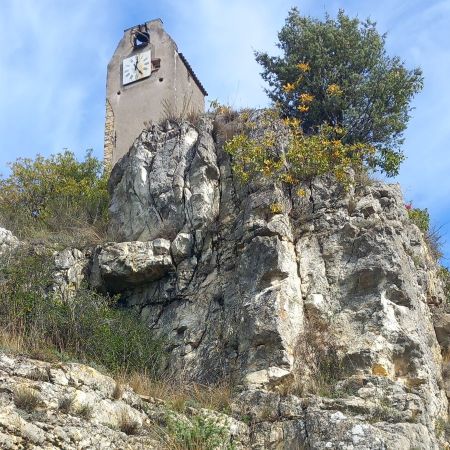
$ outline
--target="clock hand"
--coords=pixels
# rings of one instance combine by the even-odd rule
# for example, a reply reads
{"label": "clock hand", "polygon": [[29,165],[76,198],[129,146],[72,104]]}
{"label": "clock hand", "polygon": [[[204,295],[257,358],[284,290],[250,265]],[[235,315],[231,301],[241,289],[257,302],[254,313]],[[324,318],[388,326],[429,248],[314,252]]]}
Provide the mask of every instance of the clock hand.
{"label": "clock hand", "polygon": [[138,66],[139,62],[138,56],[136,56],[136,59],[134,69],[136,70],[142,75],[143,73]]}

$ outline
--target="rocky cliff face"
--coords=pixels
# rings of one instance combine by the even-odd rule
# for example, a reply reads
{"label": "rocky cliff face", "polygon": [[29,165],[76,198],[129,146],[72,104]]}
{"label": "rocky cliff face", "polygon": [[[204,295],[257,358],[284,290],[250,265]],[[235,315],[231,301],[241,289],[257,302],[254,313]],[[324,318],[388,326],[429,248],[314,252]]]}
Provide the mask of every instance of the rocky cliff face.
{"label": "rocky cliff face", "polygon": [[214,140],[211,121],[205,120],[197,129],[188,124],[157,126],[143,132],[111,172],[111,229],[116,241],[98,247],[88,255],[66,250],[58,259],[60,287],[68,293],[85,277],[94,288],[117,294],[128,307],[137,309],[150,328],[166,338],[170,355],[168,370],[200,382],[211,383],[228,378],[237,389],[232,413],[250,423],[247,448],[299,449],[439,449],[444,443],[443,429],[447,419],[447,401],[441,371],[441,352],[431,321],[430,305],[444,301],[435,265],[418,228],[409,221],[399,186],[370,181],[359,182],[346,191],[325,178],[313,184],[309,195],[302,198],[279,186],[257,182],[244,187],[233,177],[228,156]]}
{"label": "rocky cliff face", "polygon": [[[206,121],[197,129],[187,124],[145,130],[127,155],[115,166],[111,178],[111,229],[120,241],[96,249],[90,280],[95,287],[120,294],[129,307],[137,308],[150,328],[167,337],[171,351],[170,368],[198,381],[211,382],[228,377],[242,390],[236,401],[254,421],[254,448],[293,448],[300,443],[315,448],[438,448],[440,422],[446,421],[447,403],[441,376],[441,356],[432,325],[429,304],[441,302],[443,295],[420,231],[408,220],[399,186],[373,182],[357,185],[347,192],[325,179],[312,186],[311,198],[301,198],[277,186],[265,184],[240,185],[231,172],[229,158],[213,140],[211,123]],[[317,392],[322,378],[333,384],[333,398],[309,395]],[[328,370],[319,360],[337,354]],[[321,371],[342,372],[336,379]]]}

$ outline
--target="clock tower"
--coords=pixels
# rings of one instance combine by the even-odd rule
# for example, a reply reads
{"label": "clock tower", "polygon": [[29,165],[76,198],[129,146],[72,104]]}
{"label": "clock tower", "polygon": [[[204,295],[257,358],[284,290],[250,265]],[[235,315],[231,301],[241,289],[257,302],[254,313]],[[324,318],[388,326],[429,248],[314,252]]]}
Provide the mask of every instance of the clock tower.
{"label": "clock tower", "polygon": [[176,43],[165,31],[161,20],[157,19],[126,29],[108,65],[107,74],[105,139],[104,146],[104,164],[111,168],[129,149],[147,123],[160,121],[167,114],[181,115],[193,112],[198,113],[204,112],[204,98],[207,93],[183,54],[179,52]]}

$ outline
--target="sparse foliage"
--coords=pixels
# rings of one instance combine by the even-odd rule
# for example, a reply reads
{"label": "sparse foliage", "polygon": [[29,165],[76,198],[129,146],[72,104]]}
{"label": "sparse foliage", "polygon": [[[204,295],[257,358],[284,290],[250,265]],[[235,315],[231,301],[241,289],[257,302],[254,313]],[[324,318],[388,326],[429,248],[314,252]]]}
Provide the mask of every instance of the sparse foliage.
{"label": "sparse foliage", "polygon": [[67,414],[71,411],[74,401],[74,397],[72,396],[64,396],[59,400],[58,405],[58,410],[66,414]]}
{"label": "sparse foliage", "polygon": [[447,304],[449,304],[450,306],[450,272],[448,268],[442,266],[440,269],[440,277],[442,281],[445,296]]}
{"label": "sparse foliage", "polygon": [[120,413],[118,423],[118,429],[128,435],[134,435],[138,434],[140,427],[140,423],[133,418],[125,408]]}
{"label": "sparse foliage", "polygon": [[93,406],[86,403],[77,407],[75,410],[76,415],[86,420],[90,420],[92,418],[93,414]]}
{"label": "sparse foliage", "polygon": [[69,301],[63,301],[58,294],[52,291],[53,275],[52,258],[48,255],[23,252],[6,267],[0,267],[0,328],[10,335],[20,336],[20,340],[30,349],[47,347],[60,354],[68,354],[82,361],[94,362],[112,371],[128,371],[145,370],[153,374],[158,373],[163,362],[163,345],[161,340],[155,338],[151,332],[133,312],[122,310],[117,304],[117,299],[108,297],[84,288],[79,289]]}
{"label": "sparse foliage", "polygon": [[308,393],[314,393],[323,396],[331,396],[335,394],[336,384],[343,376],[344,370],[344,366],[342,358],[342,350],[339,346],[330,330],[330,324],[311,319],[305,323],[305,330],[299,335],[295,349],[295,357],[296,363],[294,373],[295,382],[292,388],[296,394],[302,396]]}
{"label": "sparse foliage", "polygon": [[282,52],[282,56],[270,56],[264,52],[256,52],[256,59],[263,67],[262,78],[269,83],[268,95],[281,109],[283,117],[297,118],[305,135],[315,134],[324,124],[344,129],[343,144],[368,144],[376,149],[376,153],[370,161],[371,167],[380,169],[389,176],[396,175],[404,157],[400,147],[403,141],[402,134],[406,127],[411,109],[410,102],[414,95],[421,90],[423,82],[421,69],[408,70],[398,57],[388,57],[385,48],[386,36],[378,33],[374,22],[350,18],[341,10],[335,19],[328,16],[322,21],[300,15],[298,9],[292,8],[278,36],[278,46]]}

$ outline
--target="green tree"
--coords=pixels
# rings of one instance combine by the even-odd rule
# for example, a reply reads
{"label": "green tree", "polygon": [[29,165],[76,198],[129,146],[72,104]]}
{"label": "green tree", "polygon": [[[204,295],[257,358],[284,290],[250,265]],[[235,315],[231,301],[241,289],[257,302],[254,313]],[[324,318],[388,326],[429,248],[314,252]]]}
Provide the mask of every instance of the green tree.
{"label": "green tree", "polygon": [[378,34],[374,22],[350,18],[341,10],[335,19],[328,16],[322,21],[302,16],[297,9],[292,8],[278,36],[278,46],[282,51],[282,56],[270,56],[265,52],[256,52],[256,60],[263,66],[262,77],[269,84],[268,95],[281,109],[283,116],[299,118],[304,133],[311,134],[324,124],[341,127],[346,130],[344,144],[364,143],[375,147],[377,151],[370,163],[371,167],[380,169],[390,176],[396,175],[404,157],[400,147],[403,141],[402,136],[410,116],[410,102],[415,94],[422,88],[423,82],[422,74],[419,68],[408,70],[398,57],[388,57],[385,48],[386,35]]}
{"label": "green tree", "polygon": [[[65,234],[67,238],[76,237],[74,231],[90,229],[95,235],[106,227],[108,206],[107,175],[103,170],[103,163],[93,156],[91,151],[87,151],[84,160],[78,161],[70,150],[64,152],[48,157],[38,156],[34,159],[20,158],[11,164],[11,172],[8,177],[0,179],[0,217],[1,225],[9,229],[22,238],[34,237],[38,234]],[[89,240],[85,232],[83,237]]]}

